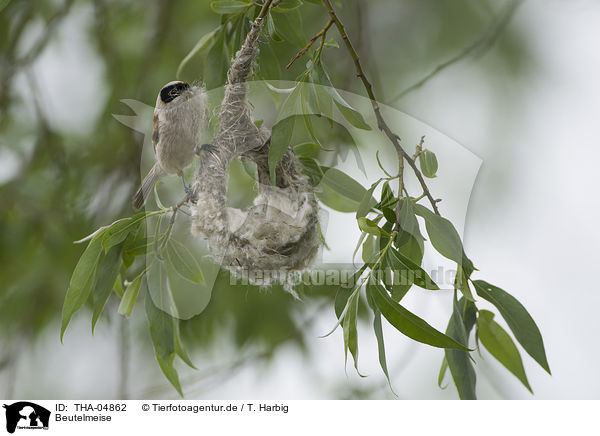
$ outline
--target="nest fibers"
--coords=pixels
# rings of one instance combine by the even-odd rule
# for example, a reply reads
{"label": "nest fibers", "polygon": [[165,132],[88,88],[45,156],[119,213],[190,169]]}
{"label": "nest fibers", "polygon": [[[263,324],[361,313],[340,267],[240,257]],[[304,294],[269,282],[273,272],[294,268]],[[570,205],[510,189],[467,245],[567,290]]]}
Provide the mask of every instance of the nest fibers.
{"label": "nest fibers", "polygon": [[[247,81],[258,52],[258,38],[263,22],[257,19],[253,25],[242,47],[238,52],[229,71],[220,114],[220,127],[211,147],[197,149],[200,161],[192,188],[198,202],[192,209],[192,234],[202,234],[207,238],[210,250],[217,259],[222,259],[222,265],[236,276],[248,278],[251,283],[269,287],[274,280],[284,282],[287,273],[305,269],[314,258],[320,245],[318,218],[318,207],[312,187],[301,170],[301,164],[291,151],[287,151],[276,168],[276,182],[274,186],[270,183],[268,164],[268,153],[270,146],[269,131],[257,128],[251,119],[247,101]],[[236,155],[256,162],[259,194],[252,205],[247,211],[226,207],[227,172],[230,162]]]}

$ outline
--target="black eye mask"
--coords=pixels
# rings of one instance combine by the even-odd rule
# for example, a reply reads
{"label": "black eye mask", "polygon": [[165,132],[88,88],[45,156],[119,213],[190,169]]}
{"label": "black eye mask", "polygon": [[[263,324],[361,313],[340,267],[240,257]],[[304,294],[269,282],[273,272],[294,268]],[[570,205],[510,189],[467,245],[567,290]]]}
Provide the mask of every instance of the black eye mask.
{"label": "black eye mask", "polygon": [[185,91],[191,87],[187,83],[181,82],[182,83],[177,83],[166,86],[161,89],[160,96],[161,100],[165,103],[169,103],[179,96]]}

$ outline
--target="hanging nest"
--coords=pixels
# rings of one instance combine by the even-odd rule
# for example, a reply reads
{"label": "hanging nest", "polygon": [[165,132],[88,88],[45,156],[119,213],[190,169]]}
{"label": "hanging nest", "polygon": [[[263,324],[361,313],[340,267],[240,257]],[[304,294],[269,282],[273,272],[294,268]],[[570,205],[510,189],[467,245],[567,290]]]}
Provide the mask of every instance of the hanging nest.
{"label": "hanging nest", "polygon": [[[207,239],[212,254],[222,262],[222,266],[238,277],[248,277],[251,283],[269,287],[274,279],[283,282],[286,273],[303,270],[312,262],[321,244],[318,217],[318,205],[312,188],[307,177],[302,172],[302,164],[289,149],[276,167],[276,183],[272,185],[269,178],[268,155],[270,144],[270,132],[264,128],[258,128],[252,121],[247,99],[248,87],[247,82],[258,54],[258,40],[264,20],[258,19],[253,24],[242,47],[237,53],[228,74],[223,101],[221,105],[219,130],[211,146],[196,148],[200,161],[192,188],[198,202],[192,207],[192,234],[203,234]],[[258,195],[249,209],[244,211],[226,206],[228,170],[231,160],[238,156],[254,161],[257,167]],[[252,279],[260,276],[260,282]]]}

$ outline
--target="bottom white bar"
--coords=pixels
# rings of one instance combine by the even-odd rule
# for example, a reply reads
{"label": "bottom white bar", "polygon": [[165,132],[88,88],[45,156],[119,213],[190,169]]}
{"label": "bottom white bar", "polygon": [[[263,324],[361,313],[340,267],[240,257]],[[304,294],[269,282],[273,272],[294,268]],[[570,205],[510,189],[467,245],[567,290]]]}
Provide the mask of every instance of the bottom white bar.
{"label": "bottom white bar", "polygon": [[262,400],[214,401],[79,401],[12,400],[3,402],[0,434],[12,430],[19,435],[31,434],[31,430],[47,428],[43,435],[90,435],[123,434],[127,431],[139,432],[145,436],[172,434],[179,432],[216,435],[227,434],[293,435],[314,432],[334,434],[387,434],[391,431],[398,434],[423,435],[462,435],[476,432],[487,436],[513,434],[583,434],[598,431],[597,419],[598,401],[494,401],[472,402],[446,401],[266,401]]}

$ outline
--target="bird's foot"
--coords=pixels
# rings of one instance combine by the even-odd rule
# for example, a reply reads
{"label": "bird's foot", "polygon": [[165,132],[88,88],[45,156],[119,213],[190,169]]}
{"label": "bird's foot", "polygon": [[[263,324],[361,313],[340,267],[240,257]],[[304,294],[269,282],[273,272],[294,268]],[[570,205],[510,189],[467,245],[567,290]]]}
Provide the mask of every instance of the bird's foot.
{"label": "bird's foot", "polygon": [[190,185],[184,185],[184,190],[187,195],[190,202],[195,204],[197,201],[197,196],[194,192],[192,188],[192,187],[191,183]]}
{"label": "bird's foot", "polygon": [[182,174],[181,177],[183,185],[184,190],[187,195],[189,201],[196,204],[197,198],[192,188],[192,185],[187,185],[183,176]]}

